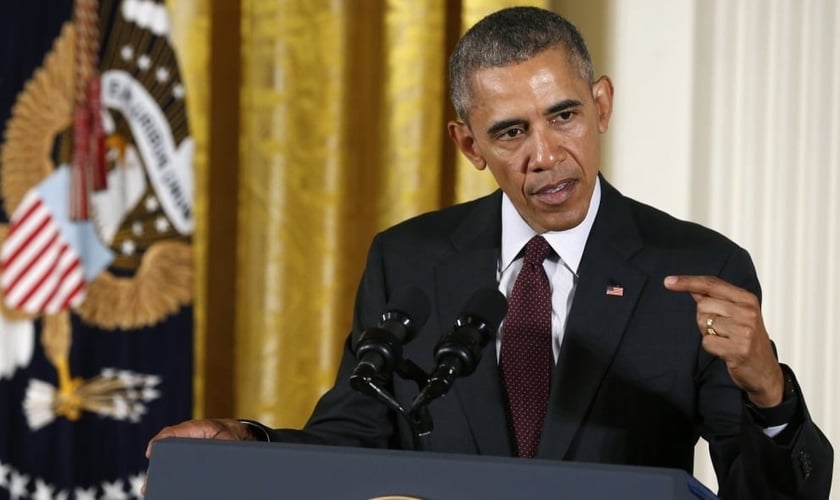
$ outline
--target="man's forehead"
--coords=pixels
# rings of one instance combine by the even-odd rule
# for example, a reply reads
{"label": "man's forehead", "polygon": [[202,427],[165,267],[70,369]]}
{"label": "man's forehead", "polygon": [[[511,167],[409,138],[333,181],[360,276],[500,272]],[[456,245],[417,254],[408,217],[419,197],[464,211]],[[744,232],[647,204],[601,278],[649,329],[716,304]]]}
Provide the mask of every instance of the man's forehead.
{"label": "man's forehead", "polygon": [[573,100],[583,102],[591,89],[590,83],[575,72],[570,72],[556,65],[533,65],[529,67],[503,67],[487,68],[473,74],[469,81],[470,87],[470,109],[490,108],[501,111],[506,107],[516,108],[525,105],[536,105],[548,108],[561,101]]}

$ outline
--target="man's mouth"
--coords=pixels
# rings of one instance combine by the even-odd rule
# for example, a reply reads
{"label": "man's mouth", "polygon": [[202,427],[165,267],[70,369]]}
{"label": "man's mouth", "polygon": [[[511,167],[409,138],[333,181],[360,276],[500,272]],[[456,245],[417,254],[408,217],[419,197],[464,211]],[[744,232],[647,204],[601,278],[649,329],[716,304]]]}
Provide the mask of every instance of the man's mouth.
{"label": "man's mouth", "polygon": [[571,179],[567,179],[560,182],[542,187],[533,194],[540,202],[551,204],[559,204],[568,200],[572,193],[577,182]]}

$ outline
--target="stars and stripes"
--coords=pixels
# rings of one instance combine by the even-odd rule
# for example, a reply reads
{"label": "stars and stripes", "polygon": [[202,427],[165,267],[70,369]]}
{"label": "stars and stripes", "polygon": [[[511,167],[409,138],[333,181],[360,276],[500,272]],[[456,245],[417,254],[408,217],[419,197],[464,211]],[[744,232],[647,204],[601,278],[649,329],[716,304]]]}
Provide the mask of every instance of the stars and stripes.
{"label": "stars and stripes", "polygon": [[90,221],[71,221],[63,203],[67,198],[70,174],[66,168],[60,168],[26,195],[12,216],[8,233],[0,251],[0,281],[6,304],[9,308],[34,314],[39,313],[53,314],[80,304],[84,298],[85,284],[109,264],[113,254],[102,245]]}
{"label": "stars and stripes", "polygon": [[77,306],[83,300],[84,280],[79,256],[70,248],[66,239],[62,237],[58,226],[35,190],[26,196],[21,204],[18,218],[13,218],[9,234],[0,253],[3,292],[8,307],[32,313],[54,313],[69,307]]}
{"label": "stars and stripes", "polygon": [[624,295],[624,289],[622,286],[616,285],[611,285],[606,288],[606,295],[611,296],[615,296],[620,297]]}

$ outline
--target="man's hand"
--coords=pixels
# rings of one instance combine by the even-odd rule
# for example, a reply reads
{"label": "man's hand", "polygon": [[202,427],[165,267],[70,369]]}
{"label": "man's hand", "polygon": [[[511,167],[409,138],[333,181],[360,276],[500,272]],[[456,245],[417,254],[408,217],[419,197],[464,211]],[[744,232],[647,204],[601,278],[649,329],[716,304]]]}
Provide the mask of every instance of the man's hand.
{"label": "man's hand", "polygon": [[165,427],[149,441],[146,449],[145,456],[150,459],[152,444],[158,440],[172,437],[185,438],[231,440],[255,440],[247,425],[233,419],[205,419],[201,420],[189,420],[173,426]]}
{"label": "man's hand", "polygon": [[[189,420],[173,426],[165,427],[148,442],[145,454],[147,458],[151,457],[153,443],[161,439],[173,437],[182,438],[231,440],[255,440],[247,425],[233,419],[205,419],[201,420]],[[141,491],[145,495],[146,485],[145,481]]]}
{"label": "man's hand", "polygon": [[730,375],[736,385],[745,392],[754,405],[761,407],[772,407],[781,403],[783,398],[784,380],[781,368],[773,353],[771,342],[764,325],[759,302],[755,295],[713,276],[670,276],[665,278],[664,284],[667,289],[674,291],[689,292],[697,303],[696,322],[702,337],[702,346],[707,352],[720,358],[725,362]]}

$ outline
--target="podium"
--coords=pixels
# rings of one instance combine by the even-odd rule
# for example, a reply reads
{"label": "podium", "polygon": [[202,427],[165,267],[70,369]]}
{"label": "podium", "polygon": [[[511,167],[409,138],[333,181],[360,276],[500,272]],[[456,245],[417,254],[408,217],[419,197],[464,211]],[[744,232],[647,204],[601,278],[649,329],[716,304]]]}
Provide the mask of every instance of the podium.
{"label": "podium", "polygon": [[355,500],[397,498],[440,500],[543,499],[583,500],[616,499],[662,500],[671,499],[717,499],[715,495],[685,471],[670,469],[434,453],[293,444],[182,439],[167,439],[155,443],[148,471],[146,500],[189,499],[351,499]]}

